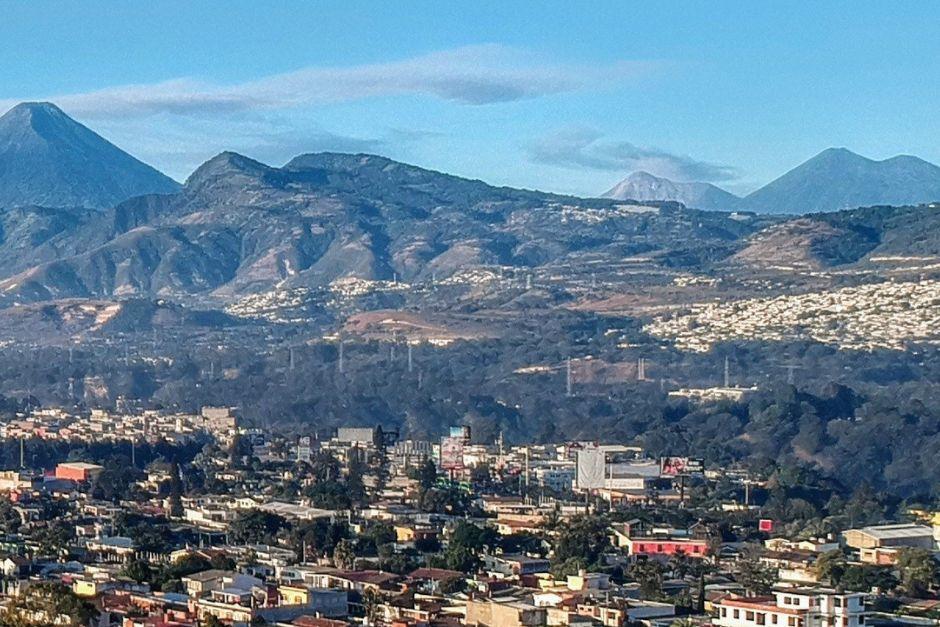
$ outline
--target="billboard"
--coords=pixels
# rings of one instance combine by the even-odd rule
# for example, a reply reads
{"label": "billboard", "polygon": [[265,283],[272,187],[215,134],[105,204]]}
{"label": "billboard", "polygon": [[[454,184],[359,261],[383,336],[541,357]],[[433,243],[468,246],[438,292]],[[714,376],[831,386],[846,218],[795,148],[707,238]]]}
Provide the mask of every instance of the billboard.
{"label": "billboard", "polygon": [[468,426],[451,426],[449,429],[449,437],[456,438],[461,438],[467,443],[469,443],[471,438],[471,428]]}
{"label": "billboard", "polygon": [[696,474],[700,474],[704,472],[704,461],[700,458],[674,457],[662,457],[660,461],[660,471],[662,476],[674,476]]}
{"label": "billboard", "polygon": [[464,467],[463,458],[464,441],[463,437],[444,437],[441,442],[440,467],[444,470],[460,470]]}
{"label": "billboard", "polygon": [[773,520],[769,519],[759,519],[759,531],[764,532],[772,532],[774,524],[773,525]]}
{"label": "billboard", "polygon": [[605,487],[606,469],[606,456],[604,451],[596,446],[582,448],[577,451],[577,458],[576,487],[580,489],[596,489]]}

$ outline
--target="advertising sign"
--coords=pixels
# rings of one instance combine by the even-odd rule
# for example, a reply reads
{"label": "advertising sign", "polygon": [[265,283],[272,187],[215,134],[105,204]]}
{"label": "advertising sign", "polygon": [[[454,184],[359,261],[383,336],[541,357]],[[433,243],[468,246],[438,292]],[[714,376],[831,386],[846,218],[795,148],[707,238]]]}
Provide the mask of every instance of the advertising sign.
{"label": "advertising sign", "polygon": [[605,487],[606,461],[606,457],[604,451],[597,446],[583,448],[577,451],[577,459],[576,486],[580,489],[598,489]]}
{"label": "advertising sign", "polygon": [[674,476],[694,474],[700,474],[704,472],[704,463],[702,459],[698,458],[676,457],[661,457],[660,469],[663,476]]}
{"label": "advertising sign", "polygon": [[441,442],[441,468],[444,470],[459,470],[463,468],[463,457],[464,441],[463,437],[444,437]]}

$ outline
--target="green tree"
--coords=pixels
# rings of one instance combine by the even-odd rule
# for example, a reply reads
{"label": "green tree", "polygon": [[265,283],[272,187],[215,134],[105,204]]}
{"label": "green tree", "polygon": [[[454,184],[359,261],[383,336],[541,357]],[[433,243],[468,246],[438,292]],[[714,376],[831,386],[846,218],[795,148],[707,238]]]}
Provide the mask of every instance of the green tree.
{"label": "green tree", "polygon": [[349,535],[349,528],[345,523],[335,522],[324,519],[319,519],[300,524],[294,527],[290,535],[290,544],[302,562],[314,557],[331,555],[337,544]]}
{"label": "green tree", "polygon": [[828,581],[832,585],[839,585],[845,572],[846,568],[845,557],[841,551],[837,549],[823,554],[817,559],[813,566],[814,573],[820,581]]}
{"label": "green tree", "polygon": [[180,466],[175,460],[171,465],[169,472],[170,476],[169,511],[169,516],[173,518],[181,518],[184,514],[184,508],[182,502],[183,485],[180,473]]}
{"label": "green tree", "polygon": [[742,554],[737,562],[736,580],[743,586],[750,595],[762,595],[769,594],[776,580],[776,572],[761,562],[756,548],[751,547]]}
{"label": "green tree", "polygon": [[19,513],[15,510],[11,501],[5,497],[0,500],[0,533],[7,534],[17,534],[21,525],[21,518]]}
{"label": "green tree", "polygon": [[245,543],[271,543],[280,530],[288,528],[287,520],[278,515],[254,509],[239,514],[231,524],[229,530],[232,537],[236,542]]}
{"label": "green tree", "polygon": [[367,588],[362,594],[361,601],[367,625],[375,625],[377,620],[380,606],[382,602],[382,598],[379,592],[372,588]]}
{"label": "green tree", "polygon": [[600,565],[603,553],[610,548],[607,520],[598,516],[579,516],[559,526],[555,543],[555,561],[562,563],[571,560],[579,560],[585,568],[593,568]]}
{"label": "green tree", "polygon": [[237,565],[235,559],[224,553],[216,553],[210,558],[209,563],[211,568],[219,570],[234,570]]}
{"label": "green tree", "polygon": [[94,606],[74,595],[70,588],[59,582],[41,582],[30,585],[10,603],[7,609],[0,617],[0,627],[19,627],[44,626],[52,624],[75,626],[86,625],[96,617],[98,613]]}
{"label": "green tree", "polygon": [[124,576],[128,577],[139,583],[150,582],[153,575],[153,572],[148,562],[141,560],[131,560],[124,565],[121,572]]}
{"label": "green tree", "polygon": [[896,564],[901,586],[908,595],[920,598],[927,596],[931,590],[938,582],[938,565],[931,552],[927,550],[918,548],[905,547],[899,550],[897,564]]}
{"label": "green tree", "polygon": [[419,487],[422,491],[426,491],[430,489],[435,485],[437,478],[437,468],[433,461],[429,459],[427,459],[417,468],[413,476],[419,483]]}
{"label": "green tree", "polygon": [[354,568],[356,556],[355,547],[354,543],[347,539],[342,539],[337,544],[333,552],[333,562],[336,567],[341,569],[350,570]]}
{"label": "green tree", "polygon": [[651,559],[638,559],[629,569],[629,576],[635,581],[640,584],[640,590],[644,599],[655,599],[662,596],[663,567],[659,562]]}

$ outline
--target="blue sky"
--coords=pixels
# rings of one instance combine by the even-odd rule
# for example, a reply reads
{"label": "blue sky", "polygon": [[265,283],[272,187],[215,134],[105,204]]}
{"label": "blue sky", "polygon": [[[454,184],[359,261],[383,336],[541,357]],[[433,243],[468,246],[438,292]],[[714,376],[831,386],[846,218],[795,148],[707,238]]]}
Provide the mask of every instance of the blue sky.
{"label": "blue sky", "polygon": [[844,146],[878,160],[904,152],[940,163],[940,37],[940,4],[928,2],[521,2],[275,2],[204,2],[0,1],[0,107],[24,100],[50,100],[127,150],[181,180],[206,159],[228,148],[279,166],[298,153],[327,150],[375,152],[423,166],[501,184],[588,195],[602,192],[633,169],[644,169],[673,178],[709,180],[738,193],[754,189],[828,146]]}

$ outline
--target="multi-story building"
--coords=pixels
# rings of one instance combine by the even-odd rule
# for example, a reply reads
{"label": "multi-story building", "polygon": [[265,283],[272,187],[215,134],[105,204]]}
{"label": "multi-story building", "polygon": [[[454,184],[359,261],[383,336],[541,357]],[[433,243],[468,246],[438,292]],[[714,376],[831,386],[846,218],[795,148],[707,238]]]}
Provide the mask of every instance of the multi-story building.
{"label": "multi-story building", "polygon": [[776,587],[772,596],[756,597],[741,597],[730,595],[721,599],[714,604],[717,614],[715,624],[721,627],[859,627],[865,624],[864,593],[841,592],[828,588]]}

